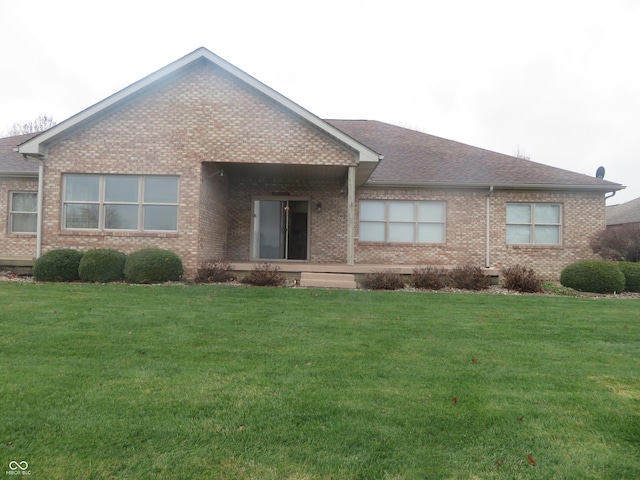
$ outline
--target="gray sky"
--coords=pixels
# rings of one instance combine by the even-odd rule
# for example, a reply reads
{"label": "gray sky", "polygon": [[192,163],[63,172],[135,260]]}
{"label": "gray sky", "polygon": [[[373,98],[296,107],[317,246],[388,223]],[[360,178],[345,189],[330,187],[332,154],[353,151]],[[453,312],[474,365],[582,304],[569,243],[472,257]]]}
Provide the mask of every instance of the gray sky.
{"label": "gray sky", "polygon": [[60,122],[197,48],[202,45],[321,118],[381,120],[513,156],[519,151],[534,161],[590,175],[602,164],[606,169],[606,179],[628,186],[607,202],[614,205],[640,197],[640,4],[635,0],[327,0],[308,2],[299,0],[145,1],[0,0],[0,132],[5,132],[14,123],[48,113]]}

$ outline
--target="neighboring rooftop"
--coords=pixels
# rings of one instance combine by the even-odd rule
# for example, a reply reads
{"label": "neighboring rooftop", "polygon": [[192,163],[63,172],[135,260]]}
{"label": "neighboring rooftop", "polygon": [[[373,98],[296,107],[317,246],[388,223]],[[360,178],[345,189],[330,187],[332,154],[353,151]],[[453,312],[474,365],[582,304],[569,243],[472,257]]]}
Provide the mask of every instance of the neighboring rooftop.
{"label": "neighboring rooftop", "polygon": [[416,131],[376,121],[366,120],[326,120],[332,125],[384,156],[382,160],[368,180],[368,185],[417,185],[441,185],[466,187],[479,186],[510,188],[575,188],[607,192],[625,188],[620,184],[511,156],[498,153]]}
{"label": "neighboring rooftop", "polygon": [[35,133],[16,136],[0,138],[0,175],[10,175],[14,176],[25,175],[32,176],[38,172],[38,168],[37,164],[30,162],[24,160],[22,155],[13,150],[20,144],[35,136]]}
{"label": "neighboring rooftop", "polygon": [[631,223],[640,223],[640,198],[638,198],[619,205],[607,206],[605,211],[606,213],[606,225],[615,225]]}

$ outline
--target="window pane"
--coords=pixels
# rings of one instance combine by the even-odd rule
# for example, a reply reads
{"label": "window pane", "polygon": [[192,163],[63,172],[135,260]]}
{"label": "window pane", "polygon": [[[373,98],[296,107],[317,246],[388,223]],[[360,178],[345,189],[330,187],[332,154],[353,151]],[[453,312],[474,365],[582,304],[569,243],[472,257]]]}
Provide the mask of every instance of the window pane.
{"label": "window pane", "polygon": [[381,222],[361,222],[360,224],[359,241],[384,242],[385,240],[385,223]]}
{"label": "window pane", "polygon": [[389,242],[415,242],[415,223],[389,223]]}
{"label": "window pane", "polygon": [[35,214],[23,213],[18,214],[12,214],[12,233],[32,233],[36,232],[37,217]]}
{"label": "window pane", "polygon": [[536,244],[560,244],[560,226],[536,226],[534,231]]}
{"label": "window pane", "polygon": [[535,204],[535,220],[536,224],[560,224],[560,205],[555,205]]}
{"label": "window pane", "polygon": [[65,178],[66,182],[65,199],[68,201],[99,201],[99,176],[67,175]]}
{"label": "window pane", "polygon": [[385,201],[360,201],[360,221],[385,221]]}
{"label": "window pane", "polygon": [[177,214],[178,210],[177,206],[145,206],[143,211],[144,215],[144,230],[160,230],[177,231]]}
{"label": "window pane", "polygon": [[415,222],[415,202],[399,201],[389,201],[389,221],[398,222],[396,221],[409,222]]}
{"label": "window pane", "polygon": [[507,204],[507,223],[531,223],[531,211],[530,204]]}
{"label": "window pane", "polygon": [[105,205],[105,229],[120,229],[135,230],[138,226],[138,205]]}
{"label": "window pane", "polygon": [[419,221],[424,222],[445,222],[445,206],[444,202],[420,202],[419,207]]}
{"label": "window pane", "polygon": [[99,208],[98,204],[67,204],[65,207],[65,228],[90,228],[94,229],[98,228]]}
{"label": "window pane", "polygon": [[444,235],[445,229],[443,224],[419,224],[418,231],[418,242],[423,243],[444,243]]}
{"label": "window pane", "polygon": [[117,176],[107,176],[105,182],[105,202],[138,202],[138,189],[139,181],[137,177]]}
{"label": "window pane", "polygon": [[530,227],[526,225],[507,225],[506,232],[506,242],[509,244],[528,244],[531,242],[530,235]]}
{"label": "window pane", "polygon": [[144,177],[144,203],[178,203],[178,179],[175,177]]}
{"label": "window pane", "polygon": [[13,193],[12,200],[12,211],[17,212],[36,212],[37,208],[37,193]]}

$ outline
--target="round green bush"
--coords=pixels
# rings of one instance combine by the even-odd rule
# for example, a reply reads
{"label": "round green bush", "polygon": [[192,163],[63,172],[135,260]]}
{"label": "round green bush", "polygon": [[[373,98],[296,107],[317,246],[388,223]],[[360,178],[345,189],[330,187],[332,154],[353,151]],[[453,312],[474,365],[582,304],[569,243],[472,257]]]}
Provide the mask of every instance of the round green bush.
{"label": "round green bush", "polygon": [[148,248],[134,252],[127,256],[124,270],[125,280],[132,283],[139,283],[146,284],[180,280],[183,274],[183,268],[181,259],[174,253],[170,251],[156,248]]}
{"label": "round green bush", "polygon": [[79,280],[78,268],[83,254],[77,250],[67,249],[58,249],[49,251],[41,256],[35,261],[33,269],[33,276],[36,281],[51,282],[69,282]]}
{"label": "round green bush", "polygon": [[625,277],[625,291],[636,292],[640,292],[640,263],[636,262],[619,262],[618,266],[624,275]]}
{"label": "round green bush", "polygon": [[625,277],[619,267],[614,263],[604,261],[592,260],[584,260],[572,264],[564,268],[559,279],[562,285],[579,291],[599,293],[609,293],[622,292],[625,285]]}
{"label": "round green bush", "polygon": [[93,249],[86,252],[81,259],[78,269],[79,277],[82,281],[87,282],[106,283],[116,281],[120,281],[124,279],[124,268],[126,259],[126,255],[119,251],[111,249]]}

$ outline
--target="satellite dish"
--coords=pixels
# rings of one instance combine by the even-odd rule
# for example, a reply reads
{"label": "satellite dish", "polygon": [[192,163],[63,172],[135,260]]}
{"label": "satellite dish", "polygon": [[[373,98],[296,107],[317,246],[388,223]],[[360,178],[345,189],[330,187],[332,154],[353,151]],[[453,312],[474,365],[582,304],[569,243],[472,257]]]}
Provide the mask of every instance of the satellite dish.
{"label": "satellite dish", "polygon": [[603,166],[599,166],[596,172],[596,178],[601,179],[603,179],[605,175],[605,169]]}

